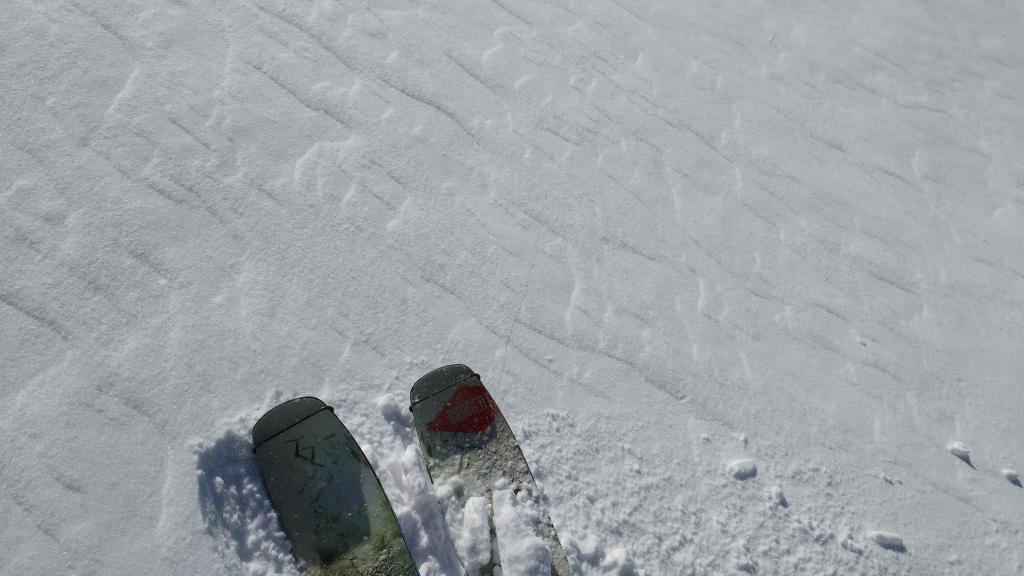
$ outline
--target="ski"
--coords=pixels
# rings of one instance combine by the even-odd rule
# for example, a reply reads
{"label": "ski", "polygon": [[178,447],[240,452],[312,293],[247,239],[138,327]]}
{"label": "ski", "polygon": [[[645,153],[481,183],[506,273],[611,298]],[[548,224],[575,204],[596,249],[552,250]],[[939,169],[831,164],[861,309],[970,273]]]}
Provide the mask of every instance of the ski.
{"label": "ski", "polygon": [[416,381],[410,392],[411,410],[428,472],[440,497],[447,502],[446,515],[459,524],[460,556],[470,576],[513,576],[517,574],[571,576],[569,564],[549,516],[545,502],[511,429],[478,375],[465,365],[450,365],[433,370]]}
{"label": "ski", "polygon": [[417,576],[417,571],[394,513],[375,473],[357,443],[329,406],[314,397],[302,397],[282,403],[263,415],[254,426],[252,434],[254,449],[269,497],[291,542],[297,565],[304,574],[319,576]]}

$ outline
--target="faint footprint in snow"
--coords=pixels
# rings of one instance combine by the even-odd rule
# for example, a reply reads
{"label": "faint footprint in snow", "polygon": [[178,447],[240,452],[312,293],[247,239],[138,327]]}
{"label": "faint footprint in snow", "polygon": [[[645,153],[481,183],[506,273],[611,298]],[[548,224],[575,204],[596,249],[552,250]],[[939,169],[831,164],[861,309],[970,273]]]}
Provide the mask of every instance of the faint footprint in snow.
{"label": "faint footprint in snow", "polygon": [[1017,471],[1012,469],[1003,469],[1001,472],[1004,477],[1012,484],[1018,487],[1023,487],[1021,480]]}
{"label": "faint footprint in snow", "polygon": [[907,549],[901,536],[893,533],[881,531],[868,531],[866,535],[870,539],[883,548],[900,553],[906,553]]}
{"label": "faint footprint in snow", "polygon": [[726,468],[732,477],[742,481],[751,479],[757,476],[757,468],[755,463],[749,459],[736,459],[727,463]]}
{"label": "faint footprint in snow", "polygon": [[976,468],[971,461],[970,452],[962,442],[956,441],[948,445],[949,452],[964,462],[972,468],[976,470]]}

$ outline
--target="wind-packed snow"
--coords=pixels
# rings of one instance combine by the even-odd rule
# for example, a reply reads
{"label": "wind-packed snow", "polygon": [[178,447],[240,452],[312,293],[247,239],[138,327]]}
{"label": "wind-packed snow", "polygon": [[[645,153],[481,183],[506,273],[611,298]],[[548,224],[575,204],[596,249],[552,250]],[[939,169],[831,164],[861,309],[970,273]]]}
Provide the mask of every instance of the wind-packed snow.
{"label": "wind-packed snow", "polygon": [[[1024,459],[1024,14],[1020,2],[862,2],[568,1],[128,0],[117,2],[5,1],[0,26],[0,480],[0,575],[295,575],[288,544],[263,489],[248,434],[257,417],[283,399],[313,394],[332,404],[376,467],[422,575],[461,575],[459,552],[473,558],[480,507],[446,515],[444,487],[431,486],[406,406],[410,384],[436,366],[460,361],[479,372],[513,428],[549,502],[552,519],[578,574],[1024,574],[1024,495],[1017,473]],[[508,548],[530,563],[530,543],[512,536]]]}

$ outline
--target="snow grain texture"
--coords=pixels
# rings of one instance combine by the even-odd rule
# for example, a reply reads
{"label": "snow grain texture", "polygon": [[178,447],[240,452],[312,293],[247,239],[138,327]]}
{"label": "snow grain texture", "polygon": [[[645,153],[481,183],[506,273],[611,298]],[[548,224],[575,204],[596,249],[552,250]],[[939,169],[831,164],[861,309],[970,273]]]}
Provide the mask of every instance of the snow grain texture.
{"label": "snow grain texture", "polygon": [[493,496],[493,516],[501,562],[503,576],[550,576],[551,556],[550,551],[541,539],[535,535],[531,526],[536,523],[536,519],[523,518],[531,516],[531,510],[524,510],[512,489],[494,491]]}
{"label": "snow grain texture", "polygon": [[[290,574],[287,550],[244,449],[254,419],[281,400],[313,393],[333,403],[375,465],[423,574],[459,574],[460,529],[454,531],[424,470],[403,402],[414,379],[443,363],[464,362],[479,370],[518,435],[551,506],[552,518],[582,574],[1020,574],[1024,567],[1019,535],[1024,502],[1001,468],[1021,459],[1024,267],[1024,115],[1024,9],[1017,3],[769,2],[651,1],[423,3],[143,0],[101,3],[12,0],[0,24],[0,452],[1,574]],[[866,535],[878,525],[904,537],[911,550],[893,554]],[[758,475],[739,482],[721,468],[738,454],[758,464]],[[952,437],[972,448],[968,467],[941,448]],[[786,507],[764,503],[770,486],[785,491]]]}

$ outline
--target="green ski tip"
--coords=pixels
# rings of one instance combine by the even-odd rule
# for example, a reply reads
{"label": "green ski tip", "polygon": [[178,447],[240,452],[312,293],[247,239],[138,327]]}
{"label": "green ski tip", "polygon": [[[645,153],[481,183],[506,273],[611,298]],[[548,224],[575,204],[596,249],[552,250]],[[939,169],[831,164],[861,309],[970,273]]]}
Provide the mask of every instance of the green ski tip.
{"label": "green ski tip", "polygon": [[285,402],[273,408],[262,416],[253,427],[252,436],[254,450],[258,448],[268,440],[313,415],[323,410],[334,410],[319,399],[314,397],[300,397]]}

